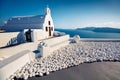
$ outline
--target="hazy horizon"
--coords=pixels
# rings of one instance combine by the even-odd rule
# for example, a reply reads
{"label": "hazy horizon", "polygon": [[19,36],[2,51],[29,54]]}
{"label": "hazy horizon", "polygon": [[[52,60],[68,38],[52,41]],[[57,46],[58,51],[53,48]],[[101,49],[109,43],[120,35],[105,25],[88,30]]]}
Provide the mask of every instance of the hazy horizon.
{"label": "hazy horizon", "polygon": [[15,16],[19,16],[36,15],[41,15],[45,13],[45,9],[47,4],[50,7],[52,16],[53,18],[54,23],[56,28],[71,29],[93,26],[98,27],[105,27],[120,28],[120,0],[28,0],[0,0],[0,25],[2,25],[4,21],[7,21],[10,17]]}

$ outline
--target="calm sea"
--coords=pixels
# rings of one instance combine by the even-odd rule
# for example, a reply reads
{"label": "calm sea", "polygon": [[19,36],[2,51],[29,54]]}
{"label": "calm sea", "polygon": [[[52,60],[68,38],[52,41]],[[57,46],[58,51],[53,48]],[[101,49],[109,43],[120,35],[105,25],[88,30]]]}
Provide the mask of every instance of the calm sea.
{"label": "calm sea", "polygon": [[70,29],[54,29],[57,31],[63,32],[70,35],[72,38],[74,35],[78,35],[82,38],[119,38],[120,40],[120,33],[110,33],[96,32],[84,30],[80,30]]}

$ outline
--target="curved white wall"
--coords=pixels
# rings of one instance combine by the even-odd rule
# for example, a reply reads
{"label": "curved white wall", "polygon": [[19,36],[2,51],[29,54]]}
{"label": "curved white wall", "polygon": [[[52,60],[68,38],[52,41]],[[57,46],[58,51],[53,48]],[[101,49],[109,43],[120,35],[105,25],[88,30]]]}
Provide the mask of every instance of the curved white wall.
{"label": "curved white wall", "polygon": [[24,42],[24,38],[22,32],[9,32],[7,33],[0,33],[0,47],[8,46],[12,44],[20,43]]}

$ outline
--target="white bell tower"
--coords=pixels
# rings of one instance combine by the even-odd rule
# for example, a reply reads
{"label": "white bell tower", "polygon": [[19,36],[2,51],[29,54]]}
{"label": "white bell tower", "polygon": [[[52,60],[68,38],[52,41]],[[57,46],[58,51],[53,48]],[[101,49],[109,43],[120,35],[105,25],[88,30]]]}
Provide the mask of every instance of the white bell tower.
{"label": "white bell tower", "polygon": [[46,13],[46,15],[51,14],[50,8],[47,6],[45,11]]}

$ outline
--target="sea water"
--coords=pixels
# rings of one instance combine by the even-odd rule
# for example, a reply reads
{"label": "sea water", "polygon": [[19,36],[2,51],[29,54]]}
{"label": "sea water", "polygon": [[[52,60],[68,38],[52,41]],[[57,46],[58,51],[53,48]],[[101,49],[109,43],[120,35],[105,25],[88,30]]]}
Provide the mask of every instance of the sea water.
{"label": "sea water", "polygon": [[114,33],[100,32],[95,32],[86,30],[82,30],[70,29],[54,29],[57,31],[63,32],[70,35],[70,37],[73,37],[74,35],[78,35],[82,38],[114,38],[112,39],[116,38],[114,39],[120,39],[120,33]]}

